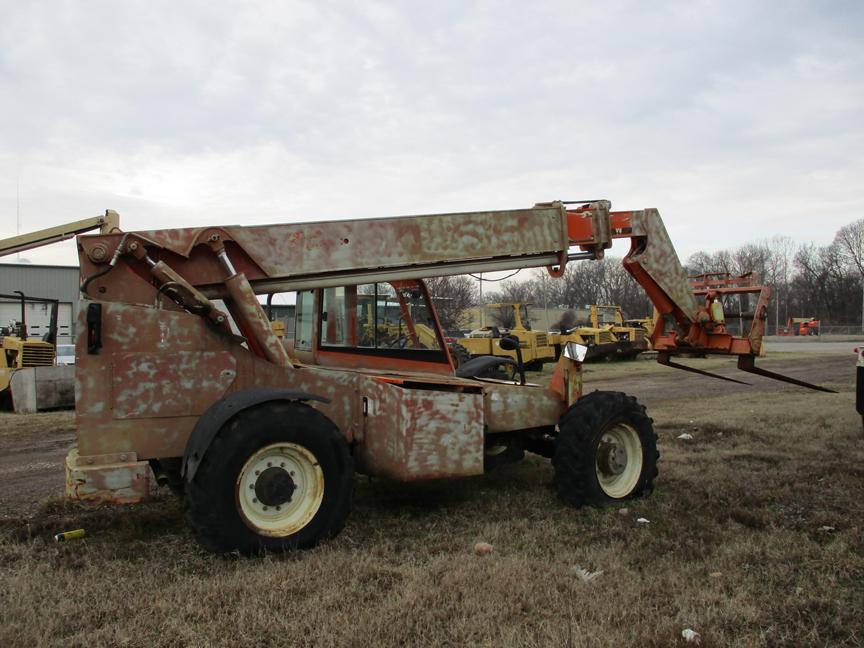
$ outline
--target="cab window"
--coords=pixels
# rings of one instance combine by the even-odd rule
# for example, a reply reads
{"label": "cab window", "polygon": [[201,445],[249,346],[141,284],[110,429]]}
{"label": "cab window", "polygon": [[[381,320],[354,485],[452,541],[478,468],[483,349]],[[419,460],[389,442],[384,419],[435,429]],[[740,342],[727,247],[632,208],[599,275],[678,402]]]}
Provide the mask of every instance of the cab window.
{"label": "cab window", "polygon": [[410,351],[425,352],[443,350],[433,315],[419,282],[413,280],[323,289],[320,343],[322,348],[337,347],[341,349]]}

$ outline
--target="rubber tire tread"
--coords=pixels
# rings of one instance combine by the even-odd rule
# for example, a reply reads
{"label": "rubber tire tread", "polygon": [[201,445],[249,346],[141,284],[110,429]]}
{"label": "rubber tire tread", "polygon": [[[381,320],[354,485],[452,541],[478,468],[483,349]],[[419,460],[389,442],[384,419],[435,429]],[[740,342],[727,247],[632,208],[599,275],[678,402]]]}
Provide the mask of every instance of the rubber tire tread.
{"label": "rubber tire tread", "polygon": [[458,343],[452,343],[449,348],[450,353],[453,360],[454,369],[458,369],[463,364],[471,359],[471,355],[467,348]]}
{"label": "rubber tire tread", "polygon": [[[564,414],[559,422],[559,433],[552,461],[555,472],[555,485],[560,498],[566,503],[574,507],[589,506],[606,506],[630,499],[646,497],[653,491],[658,473],[657,464],[660,455],[657,449],[657,436],[653,428],[653,421],[646,413],[645,407],[638,402],[636,398],[621,392],[596,391],[582,397]],[[596,473],[596,453],[602,433],[612,425],[619,422],[627,423],[637,431],[643,448],[643,465],[642,472],[633,490],[622,498],[610,498],[600,486]]]}
{"label": "rubber tire tread", "polygon": [[[247,555],[311,548],[323,540],[335,536],[343,529],[352,506],[354,486],[354,465],[346,439],[326,416],[308,405],[297,402],[276,401],[261,404],[241,412],[223,425],[205,454],[193,481],[186,483],[186,518],[195,538],[204,548],[217,553],[237,552]],[[318,460],[324,474],[325,486],[323,499],[319,509],[307,525],[291,536],[275,538],[257,534],[244,522],[235,502],[235,486],[237,478],[246,460],[260,448],[278,442],[291,442],[306,447]]]}

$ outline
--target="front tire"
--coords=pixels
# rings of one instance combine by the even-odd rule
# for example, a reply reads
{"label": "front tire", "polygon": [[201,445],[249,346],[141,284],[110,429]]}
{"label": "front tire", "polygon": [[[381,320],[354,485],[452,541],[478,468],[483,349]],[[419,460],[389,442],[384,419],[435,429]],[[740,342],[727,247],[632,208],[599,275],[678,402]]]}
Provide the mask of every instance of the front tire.
{"label": "front tire", "polygon": [[659,455],[652,421],[635,398],[620,392],[596,391],[583,397],[564,414],[559,424],[559,430],[553,462],[556,488],[562,500],[573,506],[606,506],[627,500],[647,496],[653,491]]}
{"label": "front tire", "polygon": [[295,402],[270,402],[242,412],[225,424],[214,439],[200,465],[193,481],[186,483],[187,518],[199,543],[209,550],[221,553],[235,551],[245,554],[313,547],[322,540],[337,535],[344,525],[350,511],[353,492],[353,463],[346,440],[328,418],[308,405]]}

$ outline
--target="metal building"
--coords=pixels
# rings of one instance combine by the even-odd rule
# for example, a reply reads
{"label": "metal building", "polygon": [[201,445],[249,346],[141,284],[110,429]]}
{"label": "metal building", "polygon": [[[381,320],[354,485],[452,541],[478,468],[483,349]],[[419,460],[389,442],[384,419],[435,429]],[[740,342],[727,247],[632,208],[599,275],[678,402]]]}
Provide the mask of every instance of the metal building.
{"label": "metal building", "polygon": [[[12,294],[16,291],[21,291],[26,296],[59,300],[58,317],[58,344],[73,344],[78,308],[79,280],[79,268],[75,266],[55,266],[18,263],[20,264],[0,264],[0,294]],[[26,304],[25,312],[28,331],[31,338],[40,337],[47,332],[50,315],[50,307],[45,304]],[[22,318],[20,302],[0,298],[0,326],[8,326],[11,320],[18,321]]]}

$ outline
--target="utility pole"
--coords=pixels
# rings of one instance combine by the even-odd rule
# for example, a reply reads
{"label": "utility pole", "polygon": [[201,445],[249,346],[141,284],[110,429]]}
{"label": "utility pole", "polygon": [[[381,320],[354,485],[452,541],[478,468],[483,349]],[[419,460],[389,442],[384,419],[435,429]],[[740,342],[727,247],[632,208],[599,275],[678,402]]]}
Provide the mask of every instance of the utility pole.
{"label": "utility pole", "polygon": [[[20,237],[20,171],[16,181],[16,235]],[[20,250],[16,256],[16,261],[20,263]]]}
{"label": "utility pole", "polygon": [[[482,273],[479,273],[479,299],[480,303],[479,306],[479,310],[480,328],[483,328],[485,326],[484,317],[485,310],[483,300],[483,284]],[[864,326],[864,319],[862,319],[862,326]]]}
{"label": "utility pole", "polygon": [[775,285],[777,294],[775,298],[775,335],[777,335],[779,328],[779,312],[780,296],[779,285],[775,281]]}

